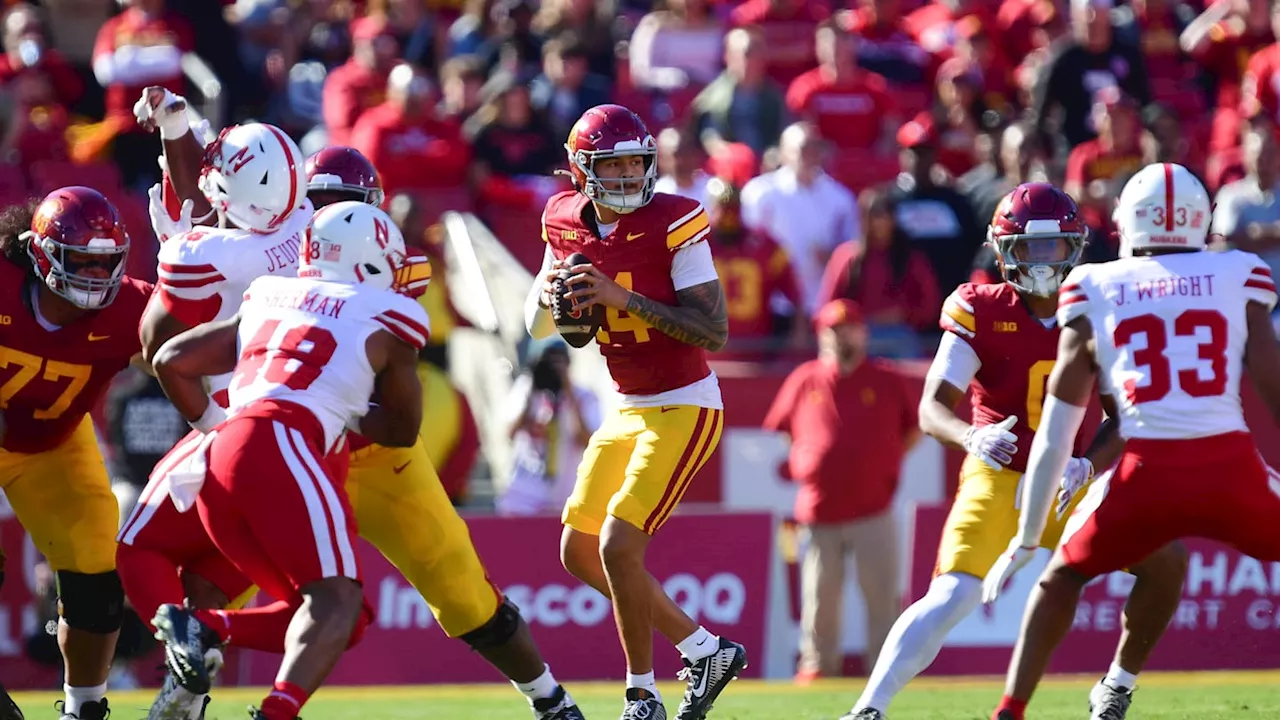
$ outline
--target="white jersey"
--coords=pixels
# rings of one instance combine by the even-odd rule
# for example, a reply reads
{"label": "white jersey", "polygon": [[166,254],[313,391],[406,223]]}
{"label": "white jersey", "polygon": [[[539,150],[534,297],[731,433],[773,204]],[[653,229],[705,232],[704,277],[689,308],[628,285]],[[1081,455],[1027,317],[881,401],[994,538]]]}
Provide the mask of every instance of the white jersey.
{"label": "white jersey", "polygon": [[[162,244],[158,253],[158,277],[156,292],[170,314],[192,327],[206,322],[229,319],[239,310],[244,292],[255,278],[271,275],[295,277],[299,262],[299,248],[315,211],[309,200],[303,207],[291,214],[275,233],[259,234],[240,229],[199,226]],[[227,407],[225,392],[231,374],[208,378],[209,391],[215,402]]]}
{"label": "white jersey", "polygon": [[265,276],[253,281],[244,295],[238,332],[239,358],[229,390],[230,414],[256,401],[268,398],[293,402],[312,411],[325,429],[327,448],[333,448],[346,428],[367,412],[376,377],[367,357],[366,342],[375,331],[387,330],[419,351],[426,343],[430,326],[426,313],[417,302],[396,292],[360,285],[310,279]]}
{"label": "white jersey", "polygon": [[1101,391],[1114,395],[1120,411],[1121,433],[1125,438],[1190,439],[1246,430],[1239,390],[1247,335],[1246,305],[1255,301],[1273,309],[1278,299],[1269,267],[1254,254],[1239,251],[1182,253],[1126,258],[1106,263],[1078,266],[1069,274],[1060,291],[1057,317],[1061,327],[1084,315],[1092,324]]}

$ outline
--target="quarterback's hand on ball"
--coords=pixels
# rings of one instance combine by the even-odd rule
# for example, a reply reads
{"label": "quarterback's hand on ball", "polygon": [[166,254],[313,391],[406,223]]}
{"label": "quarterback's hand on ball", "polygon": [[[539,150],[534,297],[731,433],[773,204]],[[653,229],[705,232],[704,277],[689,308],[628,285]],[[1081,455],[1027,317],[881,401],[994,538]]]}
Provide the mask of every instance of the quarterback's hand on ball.
{"label": "quarterback's hand on ball", "polygon": [[567,263],[563,260],[555,260],[549,270],[541,277],[540,304],[544,307],[550,308],[555,299],[554,283],[568,267]]}
{"label": "quarterback's hand on ball", "polygon": [[1037,548],[1019,546],[1016,537],[1007,549],[996,562],[986,576],[983,583],[982,602],[991,603],[996,600],[1012,577],[1034,557]]}
{"label": "quarterback's hand on ball", "polygon": [[964,437],[963,446],[967,453],[984,462],[994,470],[1000,470],[1011,463],[1013,455],[1017,452],[1017,436],[1009,431],[1017,421],[1017,416],[1009,416],[999,423],[980,427],[971,427]]}
{"label": "quarterback's hand on ball", "polygon": [[193,207],[193,201],[189,199],[184,200],[181,206],[179,218],[175,220],[170,216],[164,204],[162,184],[158,183],[151,187],[148,193],[149,199],[148,210],[152,227],[160,242],[164,242],[172,238],[190,231],[193,227],[192,217]]}
{"label": "quarterback's hand on ball", "polygon": [[1075,495],[1091,483],[1094,476],[1094,469],[1091,461],[1086,458],[1071,458],[1062,478],[1057,498],[1056,517],[1061,520]]}
{"label": "quarterback's hand on ball", "polygon": [[163,139],[176,139],[189,130],[189,123],[187,117],[187,102],[185,98],[159,86],[150,86],[143,90],[142,95],[133,108],[138,124],[149,131],[160,130]]}
{"label": "quarterback's hand on ball", "polygon": [[630,290],[624,288],[593,265],[576,265],[568,269],[572,273],[569,283],[577,287],[565,296],[575,301],[575,307],[589,307],[593,305],[601,305],[619,310],[625,310],[632,294]]}

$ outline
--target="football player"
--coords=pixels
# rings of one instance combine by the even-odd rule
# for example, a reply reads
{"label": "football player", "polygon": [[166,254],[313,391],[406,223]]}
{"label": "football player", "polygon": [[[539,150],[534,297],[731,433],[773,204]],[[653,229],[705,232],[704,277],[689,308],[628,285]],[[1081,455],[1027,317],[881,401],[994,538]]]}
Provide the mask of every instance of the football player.
{"label": "football player", "polygon": [[[706,353],[724,347],[728,325],[725,299],[706,239],[711,231],[707,214],[697,201],[656,192],[656,144],[640,117],[620,105],[603,105],[587,110],[571,130],[566,147],[575,189],[549,198],[542,217],[542,237],[547,244],[543,265],[526,302],[526,326],[535,340],[556,332],[549,306],[564,299],[553,294],[553,281],[566,270],[575,289],[565,297],[579,310],[602,305],[605,317],[596,338],[623,401],[591,438],[579,467],[577,484],[563,511],[562,562],[570,572],[611,599],[628,667],[623,718],[666,720],[653,672],[652,637],[655,628],[677,647],[685,663],[686,692],[677,712],[678,720],[701,720],[722,690],[747,664],[743,646],[716,636],[694,622],[665,593],[643,564],[646,548],[679,503],[691,481],[716,448],[723,425],[723,407],[717,378],[707,365]],[[567,268],[566,259],[578,251],[593,262]]]}
{"label": "football player", "polygon": [[[944,336],[927,376],[919,413],[921,429],[943,443],[966,450],[959,487],[944,528],[932,581],[925,595],[902,613],[890,632],[861,697],[843,720],[882,719],[892,699],[935,659],[949,631],[974,609],[982,599],[982,581],[1016,532],[1018,495],[1026,466],[1029,441],[1041,421],[1045,381],[1054,367],[1059,333],[1054,317],[1061,280],[1080,261],[1087,234],[1074,200],[1060,190],[1043,182],[1019,185],[999,203],[988,232],[988,244],[996,254],[1004,282],[984,285],[962,284],[945,300],[940,321]],[[1125,629],[1115,666],[1136,674],[1165,625],[1148,621],[1157,616],[1167,621],[1176,607],[1185,568],[1185,551],[1176,543],[1132,571],[1138,578],[1125,611]],[[1124,445],[1117,431],[1115,403],[1103,398],[1108,418],[1085,453],[1071,459],[1060,476],[1062,485],[1056,518],[1031,545],[1055,548],[1078,491],[1092,479],[1095,467],[1108,468]],[[972,423],[962,420],[955,411],[969,390],[972,394]]]}
{"label": "football player", "polygon": [[[1264,562],[1280,562],[1280,498],[1275,491],[1278,475],[1263,462],[1244,420],[1239,389],[1244,366],[1274,418],[1280,421],[1280,351],[1269,315],[1278,300],[1271,269],[1252,252],[1207,252],[1210,198],[1200,181],[1182,165],[1148,165],[1126,183],[1115,214],[1121,241],[1121,260],[1075,268],[1067,278],[1058,300],[1057,319],[1063,328],[1041,423],[1031,444],[1017,532],[984,583],[984,597],[993,601],[1013,574],[1025,565],[1047,516],[1055,480],[1068,460],[1061,451],[1081,423],[1096,378],[1104,402],[1119,406],[1120,430],[1127,442],[1114,475],[1091,486],[1031,597],[1009,669],[1005,696],[993,719],[1019,720],[1058,643],[1071,627],[1080,593],[1093,578],[1137,563],[1167,543],[1192,535],[1217,540]],[[1123,720],[1131,701],[1134,677],[1117,682],[1110,672],[1090,693],[1091,719]],[[1136,620],[1163,630],[1170,617],[1140,618],[1131,603],[1126,608],[1126,631],[1132,637]],[[1181,595],[1180,586],[1170,587],[1166,604],[1176,608]],[[1154,646],[1158,633],[1145,640]]]}
{"label": "football player", "polygon": [[[348,425],[386,445],[406,447],[417,443],[422,411],[422,390],[416,373],[417,355],[429,335],[426,311],[400,291],[408,269],[403,239],[384,212],[361,202],[341,202],[318,212],[307,234],[297,278],[262,276],[250,284],[239,312],[228,320],[205,324],[169,340],[155,357],[156,376],[174,405],[203,436],[200,449],[166,471],[175,502],[195,503],[201,523],[217,547],[262,590],[294,607],[281,666],[272,691],[251,715],[256,720],[293,720],[345,650],[360,638],[373,613],[364,600],[355,544],[355,519],[345,494],[345,433]],[[203,379],[233,371],[227,414],[208,398]],[[239,619],[256,614],[254,610],[228,610],[207,616],[234,633]],[[164,632],[169,656],[185,653],[175,634]]]}
{"label": "football player", "polygon": [[89,416],[115,374],[139,357],[141,349],[136,329],[153,287],[124,275],[130,242],[117,209],[100,193],[87,187],[67,187],[53,191],[36,206],[13,206],[0,213],[0,286],[6,290],[0,298],[0,485],[17,517],[56,575],[60,614],[58,636],[64,659],[65,699],[60,707],[62,719],[99,720],[108,717],[107,678],[123,616],[123,592],[116,567],[113,541],[119,514]]}

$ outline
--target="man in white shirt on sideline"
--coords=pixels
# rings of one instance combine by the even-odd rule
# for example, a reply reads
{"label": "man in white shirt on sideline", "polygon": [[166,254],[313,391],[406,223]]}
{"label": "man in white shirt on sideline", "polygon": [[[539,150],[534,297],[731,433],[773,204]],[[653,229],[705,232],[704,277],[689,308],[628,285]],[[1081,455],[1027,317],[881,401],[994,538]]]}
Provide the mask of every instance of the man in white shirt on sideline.
{"label": "man in white shirt on sideline", "polygon": [[750,228],[766,232],[778,242],[791,258],[807,313],[815,312],[822,273],[834,247],[843,242],[860,237],[860,221],[856,199],[852,191],[825,173],[822,167],[826,145],[813,124],[799,122],[788,127],[781,136],[780,147],[782,165],[778,170],[756,177],[746,184],[742,193],[742,215],[744,223]]}

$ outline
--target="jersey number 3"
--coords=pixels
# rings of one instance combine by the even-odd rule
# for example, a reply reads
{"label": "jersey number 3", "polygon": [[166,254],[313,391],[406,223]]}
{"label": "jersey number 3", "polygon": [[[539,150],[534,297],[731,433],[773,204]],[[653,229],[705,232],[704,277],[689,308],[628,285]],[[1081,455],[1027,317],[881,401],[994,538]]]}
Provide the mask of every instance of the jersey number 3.
{"label": "jersey number 3", "polygon": [[272,343],[280,324],[280,320],[269,320],[262,325],[241,353],[241,359],[232,383],[235,388],[248,386],[260,379],[272,385],[282,385],[294,390],[304,390],[313,383],[336,350],[337,342],[329,330],[313,325],[299,325],[289,328],[276,343]]}
{"label": "jersey number 3", "polygon": [[[1148,385],[1138,386],[1135,379],[1126,380],[1124,391],[1132,404],[1159,401],[1171,391],[1173,373],[1165,351],[1168,345],[1167,325],[1161,318],[1151,313],[1125,319],[1116,326],[1113,335],[1114,343],[1117,348],[1129,345],[1137,334],[1145,334],[1146,346],[1133,352],[1133,359],[1136,366],[1147,367]],[[1226,318],[1216,310],[1195,309],[1184,311],[1173,322],[1174,335],[1181,337],[1193,337],[1199,328],[1207,328],[1210,334],[1209,341],[1198,344],[1198,359],[1210,361],[1211,371],[1209,379],[1202,379],[1197,369],[1184,369],[1177,372],[1178,387],[1191,397],[1209,397],[1224,394],[1227,382],[1226,355],[1228,328]]]}

